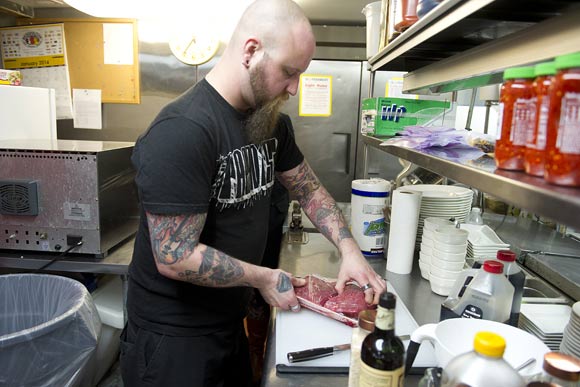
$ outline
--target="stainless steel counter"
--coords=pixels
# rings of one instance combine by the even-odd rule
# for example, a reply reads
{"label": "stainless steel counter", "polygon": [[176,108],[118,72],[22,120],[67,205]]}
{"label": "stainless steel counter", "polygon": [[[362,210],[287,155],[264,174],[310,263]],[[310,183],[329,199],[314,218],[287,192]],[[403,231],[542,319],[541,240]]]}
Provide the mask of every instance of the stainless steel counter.
{"label": "stainless steel counter", "polygon": [[[280,263],[280,268],[299,276],[315,273],[332,278],[337,276],[341,260],[335,247],[320,234],[316,233],[309,233],[309,243],[302,245],[296,245],[284,244],[281,252]],[[421,279],[418,267],[414,267],[413,272],[409,275],[400,275],[385,271],[386,265],[386,260],[379,258],[373,258],[370,262],[374,269],[390,282],[419,325],[439,320],[440,305],[444,298],[432,293],[428,282]],[[283,386],[310,386],[314,387],[343,386],[348,386],[348,376],[333,374],[277,374],[275,366],[275,319],[273,319],[267,347],[264,375],[261,385],[274,387]],[[405,386],[417,386],[420,376],[416,375],[410,375],[405,382]]]}
{"label": "stainless steel counter", "polygon": [[[134,242],[134,237],[131,237],[112,249],[108,256],[100,259],[87,255],[68,254],[62,257],[42,271],[55,271],[84,273],[107,274],[126,275],[132,258]],[[2,250],[0,253],[0,268],[13,269],[35,270],[43,266],[51,260],[57,258],[58,254],[48,254],[37,252]]]}

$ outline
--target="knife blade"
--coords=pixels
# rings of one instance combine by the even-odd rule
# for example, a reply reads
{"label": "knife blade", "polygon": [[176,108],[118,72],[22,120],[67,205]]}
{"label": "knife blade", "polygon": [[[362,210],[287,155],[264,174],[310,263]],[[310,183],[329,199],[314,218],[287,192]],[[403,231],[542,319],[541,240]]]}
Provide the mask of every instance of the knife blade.
{"label": "knife blade", "polygon": [[[321,347],[315,348],[292,352],[287,353],[287,358],[289,363],[293,363],[317,359],[320,358],[330,356],[337,352],[351,349],[351,344],[342,344],[337,346]],[[411,335],[402,335],[398,337],[402,340],[409,340]]]}

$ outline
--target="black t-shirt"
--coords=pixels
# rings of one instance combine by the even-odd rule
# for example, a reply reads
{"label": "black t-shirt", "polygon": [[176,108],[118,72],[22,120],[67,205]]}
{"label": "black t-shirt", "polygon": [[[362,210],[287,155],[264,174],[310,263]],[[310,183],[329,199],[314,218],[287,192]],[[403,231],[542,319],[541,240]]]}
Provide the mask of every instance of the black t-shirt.
{"label": "black t-shirt", "polygon": [[235,258],[254,264],[260,263],[266,241],[271,193],[275,178],[274,171],[287,171],[301,164],[303,157],[294,140],[289,116],[282,115],[272,137],[259,145],[249,144],[243,135],[243,121],[245,116],[236,110],[204,79],[162,110],[146,132],[137,140],[132,158],[137,172],[136,179],[141,207],[141,220],[129,273],[130,278],[127,304],[129,314],[136,324],[147,329],[171,335],[195,335],[214,331],[238,322],[245,315],[250,289],[246,287],[224,288],[210,288],[169,279],[159,274],[154,261],[145,212],[168,215],[207,213],[207,219],[199,241]]}

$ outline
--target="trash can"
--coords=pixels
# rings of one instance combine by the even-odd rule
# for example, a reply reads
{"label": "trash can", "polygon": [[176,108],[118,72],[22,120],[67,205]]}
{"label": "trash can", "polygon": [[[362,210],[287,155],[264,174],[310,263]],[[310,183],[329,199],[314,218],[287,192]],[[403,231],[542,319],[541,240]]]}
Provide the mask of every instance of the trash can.
{"label": "trash can", "polygon": [[0,275],[0,365],[0,386],[80,386],[83,380],[92,380],[90,373],[94,373],[94,368],[89,361],[94,354],[101,329],[101,322],[89,292],[80,282],[65,277],[37,274]]}

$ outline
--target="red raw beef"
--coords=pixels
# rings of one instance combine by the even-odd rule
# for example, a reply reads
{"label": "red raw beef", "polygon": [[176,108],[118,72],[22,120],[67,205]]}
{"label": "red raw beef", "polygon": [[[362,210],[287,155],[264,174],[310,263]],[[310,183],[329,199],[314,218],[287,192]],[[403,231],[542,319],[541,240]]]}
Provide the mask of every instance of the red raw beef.
{"label": "red raw beef", "polygon": [[338,294],[334,287],[335,283],[331,282],[324,281],[324,280],[315,276],[308,275],[305,278],[307,282],[305,286],[294,288],[296,296],[301,297],[318,305],[323,306],[327,300],[334,296]]}
{"label": "red raw beef", "polygon": [[368,305],[365,300],[365,295],[361,288],[353,284],[347,284],[342,294],[329,298],[323,306],[326,308],[336,312],[341,313],[350,317],[357,317],[360,311],[368,309],[374,309],[375,305]]}

